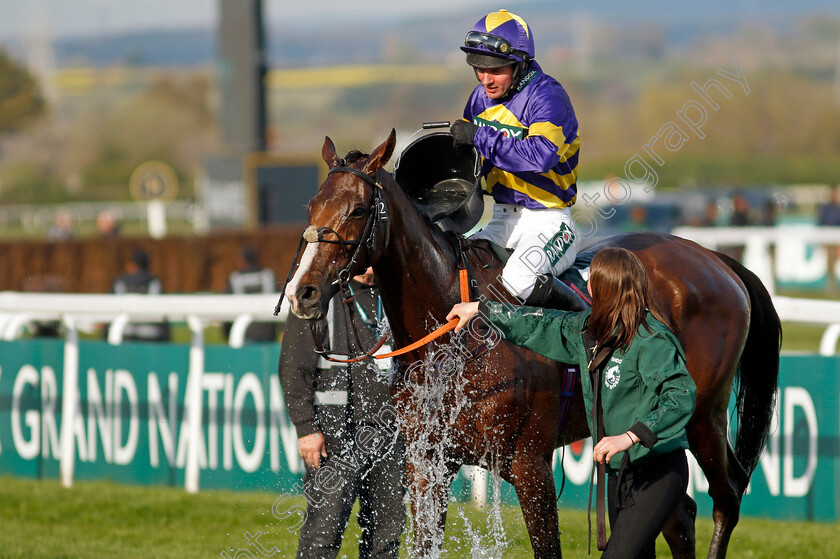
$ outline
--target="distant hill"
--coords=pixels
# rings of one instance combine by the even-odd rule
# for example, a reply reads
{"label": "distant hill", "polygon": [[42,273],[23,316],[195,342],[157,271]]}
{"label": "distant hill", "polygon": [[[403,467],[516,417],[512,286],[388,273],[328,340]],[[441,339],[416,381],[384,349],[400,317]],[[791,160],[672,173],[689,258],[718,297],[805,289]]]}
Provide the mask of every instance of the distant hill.
{"label": "distant hill", "polygon": [[60,65],[72,65],[79,64],[97,66],[124,64],[139,66],[191,66],[211,64],[215,56],[215,34],[209,30],[167,30],[135,32],[104,36],[60,39],[55,44],[56,54]]}
{"label": "distant hill", "polygon": [[641,21],[665,24],[708,23],[713,21],[726,26],[733,18],[742,22],[747,19],[761,23],[779,23],[783,20],[790,21],[804,14],[815,13],[840,14],[840,4],[835,0],[798,0],[794,2],[787,0],[705,0],[701,2],[675,2],[671,0],[646,0],[635,2],[628,2],[624,0],[605,0],[583,3],[564,0],[531,0],[521,3],[522,9],[541,9],[574,13],[585,12],[597,17],[632,23]]}
{"label": "distant hill", "polygon": [[[631,3],[624,0],[606,0],[583,4],[566,0],[523,0],[508,2],[509,8],[528,18],[534,28],[540,49],[546,49],[569,40],[567,36],[583,14],[595,21],[617,24],[625,31],[632,31],[633,26],[652,24],[661,28],[669,44],[679,44],[705,34],[726,34],[745,23],[752,22],[783,30],[788,29],[804,15],[817,13],[840,17],[840,3],[836,0],[803,0],[796,2],[777,0],[746,1],[710,0],[700,3],[676,2],[669,0],[652,0]],[[454,49],[471,23],[479,17],[474,8],[449,14],[446,18],[434,16],[399,19],[371,16],[354,20],[328,23],[321,20],[296,21],[293,28],[288,21],[269,22],[267,35],[269,63],[273,66],[292,67],[319,65],[378,62],[396,48],[400,57],[416,61],[439,60]],[[134,32],[94,37],[63,38],[56,42],[57,57],[61,66],[81,64],[97,66],[124,64],[143,66],[188,66],[215,64],[215,29],[187,29]]]}

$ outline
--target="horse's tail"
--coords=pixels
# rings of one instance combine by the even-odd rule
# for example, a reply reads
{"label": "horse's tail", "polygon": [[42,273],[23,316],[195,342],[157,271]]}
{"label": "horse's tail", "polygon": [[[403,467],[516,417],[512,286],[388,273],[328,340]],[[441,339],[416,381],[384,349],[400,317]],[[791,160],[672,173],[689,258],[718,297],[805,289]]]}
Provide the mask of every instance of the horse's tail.
{"label": "horse's tail", "polygon": [[766,288],[755,274],[731,257],[718,253],[718,257],[738,276],[747,288],[751,307],[749,328],[744,349],[741,356],[737,381],[736,407],[738,419],[738,427],[735,448],[736,457],[750,477],[758,463],[763,446],[767,438],[774,408],[778,381],[779,361],[782,337],[781,322]]}

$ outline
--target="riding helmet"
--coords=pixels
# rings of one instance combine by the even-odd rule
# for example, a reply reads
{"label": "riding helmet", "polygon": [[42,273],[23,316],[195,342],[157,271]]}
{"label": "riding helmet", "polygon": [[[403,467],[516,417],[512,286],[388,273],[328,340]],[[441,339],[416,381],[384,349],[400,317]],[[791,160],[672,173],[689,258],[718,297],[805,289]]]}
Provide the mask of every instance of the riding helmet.
{"label": "riding helmet", "polygon": [[460,47],[467,55],[467,63],[475,68],[496,68],[518,63],[523,68],[535,55],[534,40],[528,25],[521,17],[503,9],[496,12],[492,12],[479,20],[466,36],[464,45]]}

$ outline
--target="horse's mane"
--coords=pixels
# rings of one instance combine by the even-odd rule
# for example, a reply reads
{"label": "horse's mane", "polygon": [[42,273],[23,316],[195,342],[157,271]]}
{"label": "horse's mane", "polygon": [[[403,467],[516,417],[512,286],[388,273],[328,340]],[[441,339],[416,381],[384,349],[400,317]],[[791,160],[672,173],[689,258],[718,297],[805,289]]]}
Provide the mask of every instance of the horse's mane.
{"label": "horse's mane", "polygon": [[361,159],[368,158],[370,155],[359,150],[352,150],[346,155],[345,160],[345,164],[351,164]]}

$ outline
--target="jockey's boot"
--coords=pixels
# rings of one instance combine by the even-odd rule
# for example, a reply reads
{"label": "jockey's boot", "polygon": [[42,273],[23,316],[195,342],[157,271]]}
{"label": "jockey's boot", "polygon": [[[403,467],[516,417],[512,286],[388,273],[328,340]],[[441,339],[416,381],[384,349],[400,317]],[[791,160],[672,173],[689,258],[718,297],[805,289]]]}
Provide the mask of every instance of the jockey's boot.
{"label": "jockey's boot", "polygon": [[525,301],[524,305],[529,306],[533,306],[570,311],[580,311],[589,308],[589,304],[584,301],[567,285],[553,276],[547,275],[539,275],[533,291]]}

